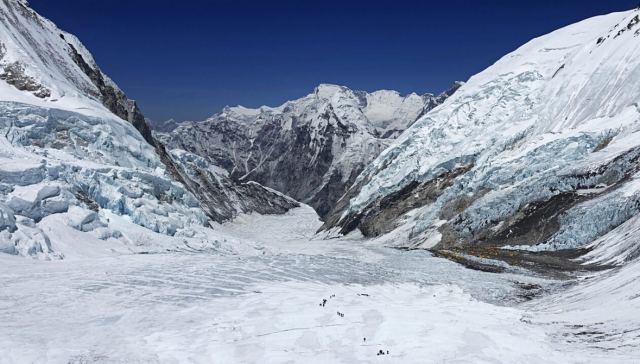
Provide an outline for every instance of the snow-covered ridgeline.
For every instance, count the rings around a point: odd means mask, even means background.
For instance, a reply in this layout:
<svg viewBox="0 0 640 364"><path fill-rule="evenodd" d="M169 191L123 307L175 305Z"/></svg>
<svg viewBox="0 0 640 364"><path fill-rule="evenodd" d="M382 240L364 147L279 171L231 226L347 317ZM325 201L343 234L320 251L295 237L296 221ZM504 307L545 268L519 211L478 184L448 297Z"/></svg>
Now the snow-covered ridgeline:
<svg viewBox="0 0 640 364"><path fill-rule="evenodd" d="M148 142L152 142L150 130L135 102L127 98L123 91L107 76L100 69L91 54L75 36L61 30L52 22L29 8L26 1L12 0L1 0L0 5L0 80L2 80L3 101L14 101L78 112L94 116L107 116L112 113L134 125ZM4 92L8 86L25 92Z"/></svg>
<svg viewBox="0 0 640 364"><path fill-rule="evenodd" d="M419 120L364 170L347 196L346 208L334 210L325 229L340 227L343 233L372 221L390 221L391 229L409 220L412 243L443 247L462 245L479 240L514 245L546 243L536 249L554 249L584 246L640 211L638 185L635 181L638 165L640 98L640 39L639 10L596 17L574 24L531 41L472 78L440 106ZM440 186L426 198L412 200L417 192L434 191L434 185ZM527 216L536 216L538 222L535 228L526 221ZM544 232L534 237L534 230L546 225ZM409 217L402 215L417 208Z"/></svg>

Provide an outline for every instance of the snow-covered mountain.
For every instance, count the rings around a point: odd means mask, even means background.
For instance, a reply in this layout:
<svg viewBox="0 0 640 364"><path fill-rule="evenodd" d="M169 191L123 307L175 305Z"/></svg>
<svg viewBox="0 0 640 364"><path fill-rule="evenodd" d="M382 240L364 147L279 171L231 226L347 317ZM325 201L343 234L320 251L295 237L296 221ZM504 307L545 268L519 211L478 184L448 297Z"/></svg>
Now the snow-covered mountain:
<svg viewBox="0 0 640 364"><path fill-rule="evenodd" d="M49 20L40 16L29 7L26 0L2 0L0 8L0 79L4 81L3 89L10 85L24 93L3 92L3 101L29 102L67 110L94 109L107 109L119 117L130 122L137 128L147 141L151 142L151 134L142 114L134 101L127 98L114 82L101 71L90 53L75 36L59 29ZM26 93L35 96L38 100L28 97Z"/></svg>
<svg viewBox="0 0 640 364"><path fill-rule="evenodd" d="M405 246L468 251L482 247L503 247L539 251L583 248L640 212L640 86L640 13L638 9L588 19L532 40L471 79L441 105L420 119L363 171L354 185L331 214L323 229L344 234L358 228L367 236L380 236L395 230L395 243Z"/></svg>
<svg viewBox="0 0 640 364"><path fill-rule="evenodd" d="M1 363L205 362L421 362L502 363L636 363L640 346L640 206L639 159L640 12L632 11L593 18L532 41L478 75L447 100L384 91L368 94L322 84L313 94L277 108L228 108L207 122L180 127L177 135L160 135L169 142L184 141L187 149L168 149L152 135L139 110L98 68L81 43L29 9L25 1L0 0L0 315L0 358ZM263 214L286 211L299 203L252 180L257 174L278 182L274 170L284 175L278 187L307 188L317 201L356 181L325 221L326 234L364 232L320 241L316 232L323 223L311 207L303 205L281 216ZM66 258L61 263L22 259L14 255L47 259ZM435 254L418 249L396 249L392 246L433 248ZM466 269L455 262L495 273ZM371 164L366 161L390 144ZM356 179L358 165L368 165ZM392 139L417 118L414 126ZM218 168L212 161L229 163Z"/></svg>
<svg viewBox="0 0 640 364"><path fill-rule="evenodd" d="M175 129L183 123L179 122L173 119L169 119L161 122L158 122L147 119L147 122L151 127L154 131L159 132L165 133L173 131Z"/></svg>
<svg viewBox="0 0 640 364"><path fill-rule="evenodd" d="M430 94L420 95L414 94L402 95L394 91L383 90L370 93L351 90L345 87L327 84L319 85L311 94L299 99L287 102L278 107L263 107L256 109L240 107L227 107L221 112L202 122L185 123L169 133L159 134L159 138L172 147L188 150L226 169L232 177L240 181L255 181L313 206L320 216L325 216L364 168L401 133L421 116L440 104L462 84L457 82L451 89L437 96Z"/></svg>
<svg viewBox="0 0 640 364"><path fill-rule="evenodd" d="M50 258L80 250L87 254L108 250L154 250L186 244L211 245L208 229L209 220L223 221L243 212L284 212L298 203L257 184L240 184L231 180L225 172L185 152L168 150L154 140L140 110L98 67L91 55L76 37L61 30L29 8L26 1L2 0L0 4L0 252ZM83 245L69 248L71 242Z"/></svg>

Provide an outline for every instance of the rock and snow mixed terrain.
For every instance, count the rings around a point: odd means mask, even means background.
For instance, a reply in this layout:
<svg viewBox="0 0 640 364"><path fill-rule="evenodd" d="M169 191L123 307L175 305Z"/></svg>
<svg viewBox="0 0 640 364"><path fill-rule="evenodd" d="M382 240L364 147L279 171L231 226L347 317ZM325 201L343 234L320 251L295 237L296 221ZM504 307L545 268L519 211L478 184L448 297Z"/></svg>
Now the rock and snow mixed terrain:
<svg viewBox="0 0 640 364"><path fill-rule="evenodd" d="M0 4L0 209L0 250L5 253L47 258L64 258L64 253L56 248L70 239L86 239L109 249L142 250L166 249L165 244L155 242L172 241L169 246L181 246L191 240L206 241L209 220L224 221L242 212L283 213L299 203L257 184L240 184L231 180L225 171L183 151L168 151L154 139L139 109L98 67L90 54L74 36L64 32L29 8L24 1L3 0ZM112 227L119 224L116 220L127 221L159 235L154 238Z"/></svg>
<svg viewBox="0 0 640 364"><path fill-rule="evenodd" d="M183 123L166 133L159 133L159 138L169 146L186 150L205 158L210 162L226 169L232 177L241 181L254 181L279 191L314 207L321 217L327 214L364 168L400 134L421 116L440 104L455 92L462 83L455 83L451 89L437 96L431 94L419 95L414 93L404 96L394 91L382 90L370 93L351 90L345 87L327 84L320 85L310 94L297 100L289 101L278 107L263 107L256 109L241 107L227 107L221 112L204 121Z"/></svg>
<svg viewBox="0 0 640 364"><path fill-rule="evenodd" d="M160 136L171 148L154 138L136 105L100 70L80 42L28 8L24 0L0 0L0 363L96 363L325 362L616 363L634 363L640 359L640 223L637 176L638 157L640 12L632 11L593 18L534 40L473 78L454 95L402 97L392 92L360 93L336 86L322 85L313 94L277 108L229 108L206 122L179 127L176 135L191 144L177 150L171 135ZM323 224L313 208L252 181L260 174L281 192L296 186L268 179L270 171L298 166L301 161L318 161L303 197L335 207L320 236L315 233ZM570 255L542 256L562 260L564 275L550 274L551 263L537 253L571 247ZM338 203L328 198L347 186L349 178L356 183ZM215 138L229 138L227 148L208 149ZM500 274L468 269L439 255L473 266ZM283 148L287 156L274 158L267 148ZM279 136L293 136L299 155ZM370 166L366 159L391 144ZM435 247L434 252L394 248ZM514 264L524 255L533 265ZM331 177L343 181L327 190Z"/></svg>
<svg viewBox="0 0 640 364"><path fill-rule="evenodd" d="M640 150L640 10L634 10L592 18L566 27L531 41L472 78L440 106L420 119L365 169L328 219L324 229L345 233L358 228L367 236L379 236L401 227L405 237L396 245L441 249L453 249L482 245L541 251L582 248L636 215L640 212L639 156Z"/></svg>

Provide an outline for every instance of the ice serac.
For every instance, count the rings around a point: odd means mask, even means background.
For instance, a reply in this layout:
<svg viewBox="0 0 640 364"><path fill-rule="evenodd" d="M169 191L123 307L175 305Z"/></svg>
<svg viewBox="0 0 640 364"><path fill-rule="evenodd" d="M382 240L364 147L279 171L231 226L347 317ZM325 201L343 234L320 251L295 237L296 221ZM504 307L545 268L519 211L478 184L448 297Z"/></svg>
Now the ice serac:
<svg viewBox="0 0 640 364"><path fill-rule="evenodd" d="M439 95L401 95L395 91L383 90L369 93L329 84L321 84L309 95L276 107L263 107L256 109L241 107L227 107L221 112L202 122L184 123L170 133L159 133L159 138L173 148L184 149L226 169L232 178L241 181L255 181L313 206L320 216L325 216L360 173L389 143L420 117L441 103L459 87L461 83L457 83L449 90Z"/></svg>
<svg viewBox="0 0 640 364"><path fill-rule="evenodd" d="M441 105L417 121L372 163L367 166L327 219L323 229L342 234L358 229L368 236L381 236L395 230L393 244L438 249L469 249L483 246L535 251L551 251L581 248L638 214L640 210L640 87L640 11L634 10L592 18L563 28L529 42L473 77Z"/></svg>
<svg viewBox="0 0 640 364"><path fill-rule="evenodd" d="M162 251L188 246L206 249L215 243L208 227L210 220L223 221L243 212L281 213L299 203L256 184L239 184L200 160L194 161L166 148L154 139L150 129L138 107L99 68L91 55L76 37L63 31L28 7L26 1L0 0L0 252L49 259L119 252Z"/></svg>

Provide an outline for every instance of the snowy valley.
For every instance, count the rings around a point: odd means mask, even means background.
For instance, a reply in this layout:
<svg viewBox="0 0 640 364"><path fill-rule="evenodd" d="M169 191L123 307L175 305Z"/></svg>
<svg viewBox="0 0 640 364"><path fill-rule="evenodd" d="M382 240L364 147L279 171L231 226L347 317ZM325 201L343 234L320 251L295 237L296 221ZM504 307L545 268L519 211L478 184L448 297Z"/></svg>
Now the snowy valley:
<svg viewBox="0 0 640 364"><path fill-rule="evenodd" d="M365 92L323 83L308 95L276 107L228 107L203 122L165 122L154 132L138 107L101 69L80 41L31 9L25 0L0 0L0 363L367 363L371 362L406 363L632 363L640 361L640 105L640 9L591 18L530 41L484 71L438 95L401 94L394 91Z"/></svg>

